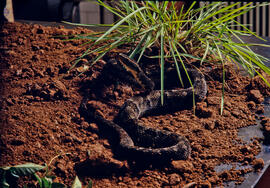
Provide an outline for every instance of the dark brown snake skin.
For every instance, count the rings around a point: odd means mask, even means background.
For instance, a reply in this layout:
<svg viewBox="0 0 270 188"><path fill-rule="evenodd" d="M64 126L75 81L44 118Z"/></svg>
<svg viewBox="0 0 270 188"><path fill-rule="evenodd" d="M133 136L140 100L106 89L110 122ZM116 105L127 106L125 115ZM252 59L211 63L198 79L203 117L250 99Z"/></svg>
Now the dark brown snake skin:
<svg viewBox="0 0 270 188"><path fill-rule="evenodd" d="M145 74L136 63L123 54L122 53L118 59L111 59L108 63L115 64L121 64L124 69L132 74L136 81L140 83L148 91L145 95L134 96L126 101L119 112L114 121L107 120L95 109L87 105L87 97L84 97L81 103L80 110L89 117L95 120L98 124L102 124L104 126L115 135L118 141L117 150L122 156L135 159L162 160L170 161L171 160L185 160L190 156L191 148L189 141L185 137L169 131L155 129L143 126L139 121L141 117L152 113L157 110L164 109L176 108L179 106L185 107L187 103L191 103L194 96L196 102L203 100L207 93L207 86L203 74L195 69L187 69L189 75L193 81L194 93L192 87L182 89L168 90L164 90L164 105L161 105L161 90L153 90L154 84Z"/></svg>

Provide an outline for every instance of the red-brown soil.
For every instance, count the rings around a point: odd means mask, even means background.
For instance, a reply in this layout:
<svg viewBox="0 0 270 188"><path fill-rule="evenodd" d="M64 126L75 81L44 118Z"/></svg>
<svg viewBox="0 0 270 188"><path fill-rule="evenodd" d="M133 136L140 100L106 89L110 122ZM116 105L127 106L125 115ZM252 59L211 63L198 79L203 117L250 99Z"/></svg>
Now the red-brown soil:
<svg viewBox="0 0 270 188"><path fill-rule="evenodd" d="M83 68L83 63L92 57L88 56L79 63L79 67L69 73L65 74L72 64L71 62L84 52L87 47L82 45L83 41L63 41L55 36L92 32L84 28L68 29L61 27L46 27L38 25L30 25L18 23L6 23L0 32L1 42L0 48L1 62L1 136L0 145L1 157L0 166L15 165L30 162L41 164L48 163L54 157L60 154L63 155L53 160L50 166L53 174L58 177L54 180L70 186L77 173L85 186L91 178L94 187L173 187L186 186L210 187L216 185L221 185L225 182L232 180L240 184L243 180L242 175L248 172L261 169L263 165L263 160L254 158L261 150L260 144L261 140L255 139L248 145L236 137L238 128L255 124L256 113L261 113L263 109L261 104L264 96L269 96L270 91L257 75L254 79L244 76L240 76L238 70L234 70L228 65L226 75L225 98L223 115L220 115L220 107L222 92L222 70L219 66L204 67L200 69L205 73L209 91L205 101L197 104L195 116L192 109L187 109L163 115L150 116L142 119L146 126L169 130L185 136L189 139L192 147L191 157L186 161L174 161L162 167L155 166L139 167L139 164L133 164L114 158L109 142L102 135L95 123L88 122L79 114L78 109L83 95L86 91L99 105L101 110L108 119L112 119L126 99L127 99L139 91L121 82L121 80L114 80L111 72L102 71L106 61L100 61L84 74L77 76ZM223 163L232 164L240 163L247 168L241 169L232 168L218 173L214 170L215 166ZM34 185L33 177L21 178L18 182L21 188L25 184Z"/></svg>

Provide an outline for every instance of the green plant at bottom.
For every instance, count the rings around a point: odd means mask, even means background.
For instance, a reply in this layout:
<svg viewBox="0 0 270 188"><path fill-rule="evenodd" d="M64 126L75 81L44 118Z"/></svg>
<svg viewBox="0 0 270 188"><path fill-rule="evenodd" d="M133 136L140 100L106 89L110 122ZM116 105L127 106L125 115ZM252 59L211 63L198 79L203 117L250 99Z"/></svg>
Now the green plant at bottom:
<svg viewBox="0 0 270 188"><path fill-rule="evenodd" d="M36 164L31 163L28 163L24 164L13 166L0 167L1 174L0 175L0 186L4 188L8 188L10 186L7 181L6 177L9 175L10 175L13 177L18 178L22 176L28 176L36 173L36 172L41 170L45 168L45 166L43 166Z"/></svg>
<svg viewBox="0 0 270 188"><path fill-rule="evenodd" d="M49 169L49 167L52 161L56 158L60 156L61 155L58 155L52 159L47 166L47 164L44 165L44 166L32 163L27 163L19 165L13 166L0 167L0 187L7 188L11 187L7 181L7 176L10 175L13 177L18 178L23 176L27 176L34 175L37 180L38 184L40 188L64 188L68 187L64 184L56 182L52 182L55 178L56 177L51 175L51 169ZM82 184L77 176L76 176L71 187L72 188L82 188ZM35 172L38 172L45 169L45 171L42 176L40 176ZM91 188L92 186L92 182L91 180L88 184L87 188ZM24 187L27 188L26 184Z"/></svg>
<svg viewBox="0 0 270 188"><path fill-rule="evenodd" d="M263 63L270 60L252 51L249 46L263 46L270 47L269 45L245 43L239 36L255 36L264 40L246 27L248 26L240 23L235 19L256 7L270 5L265 3L254 5L251 2L239 7L240 1L229 5L223 2L214 2L199 8L195 8L196 1L188 7L177 9L176 2L172 1L113 1L110 6L101 0L97 0L97 3L116 15L119 19L115 24L75 24L73 25L88 26L110 27L109 29L103 32L78 35L72 39L86 39L90 41L84 44L90 46L75 62L71 68L76 66L80 59L90 54L97 54L95 58L90 62L91 66L113 49L119 48L125 45L129 47L129 57L135 59L138 63L147 50L152 49L158 49L158 53L151 56L150 58L158 58L161 71L160 79L161 99L163 104L164 80L164 64L168 62L174 62L178 75L179 83L183 84L179 68L183 67L192 87L192 83L186 70L187 64L192 67L196 68L192 62L199 61L201 65L208 63L217 63L223 66L231 62L238 66L240 65L252 76L257 73L265 82L270 87L269 83L263 76L259 70L265 72L270 76L270 68ZM225 70L223 70L223 89L225 84ZM224 96L222 96L221 109L222 109ZM235 26L242 28L237 30Z"/></svg>

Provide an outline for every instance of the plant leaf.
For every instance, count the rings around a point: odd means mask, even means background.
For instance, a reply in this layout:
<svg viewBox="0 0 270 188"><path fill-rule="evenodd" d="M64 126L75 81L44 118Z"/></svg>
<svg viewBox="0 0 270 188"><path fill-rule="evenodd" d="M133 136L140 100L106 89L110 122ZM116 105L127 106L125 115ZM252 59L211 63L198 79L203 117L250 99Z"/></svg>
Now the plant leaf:
<svg viewBox="0 0 270 188"><path fill-rule="evenodd" d="M25 163L27 164L23 164L9 167L3 167L2 169L10 171L13 176L17 177L31 175L38 171L39 171L45 168L45 166L37 165L39 164L29 163Z"/></svg>
<svg viewBox="0 0 270 188"><path fill-rule="evenodd" d="M97 38L96 43L103 39L105 37L119 26L132 16L138 12L142 10L148 8L146 7L142 7L137 10L133 12L121 20L107 31L98 39Z"/></svg>
<svg viewBox="0 0 270 188"><path fill-rule="evenodd" d="M82 184L79 179L78 176L76 176L71 188L82 188Z"/></svg>
<svg viewBox="0 0 270 188"><path fill-rule="evenodd" d="M87 188L92 188L92 184L93 184L91 180L90 180L88 184Z"/></svg>
<svg viewBox="0 0 270 188"><path fill-rule="evenodd" d="M0 179L0 186L4 188L8 188L10 185L7 183L6 178L6 171L2 169L0 169L1 170Z"/></svg>

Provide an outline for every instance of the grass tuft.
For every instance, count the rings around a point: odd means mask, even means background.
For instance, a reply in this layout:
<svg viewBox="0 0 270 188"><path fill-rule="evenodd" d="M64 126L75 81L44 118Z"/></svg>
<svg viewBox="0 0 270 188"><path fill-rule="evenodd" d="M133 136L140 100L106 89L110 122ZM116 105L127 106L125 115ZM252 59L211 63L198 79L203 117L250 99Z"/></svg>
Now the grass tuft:
<svg viewBox="0 0 270 188"><path fill-rule="evenodd" d="M75 67L81 58L92 53L97 53L97 56L90 62L91 66L111 50L118 48L124 44L130 45L129 57L134 59L139 63L146 50L150 48L160 49L158 54L153 54L152 58L160 58L160 62L161 74L161 81L162 101L163 103L164 81L164 64L169 60L173 61L177 70L180 83L183 84L179 69L182 67L189 78L185 65L193 66L191 60L200 61L201 65L208 63L213 63L211 58L214 57L218 60L214 62L224 65L231 62L239 66L239 64L252 76L258 73L269 87L269 83L259 72L260 69L270 75L270 68L263 63L270 60L252 51L249 46L265 46L269 47L269 45L245 43L239 36L255 36L260 39L264 40L246 27L246 26L236 21L235 18L244 14L258 6L265 6L270 4L262 3L254 6L251 2L239 7L239 2L228 5L223 2L214 2L199 8L195 8L195 1L188 7L182 7L178 10L175 1L122 1L114 1L112 6L100 0L96 2L120 18L117 22L111 25L93 24L79 24L82 26L111 26L107 31L99 33L99 35L92 34L86 35L78 35L73 39L89 39L92 43L89 47L77 60L71 68ZM235 30L233 26L239 26L242 30ZM223 89L225 82L225 76L223 79ZM223 98L221 105L223 107ZM192 86L191 80L189 80Z"/></svg>

